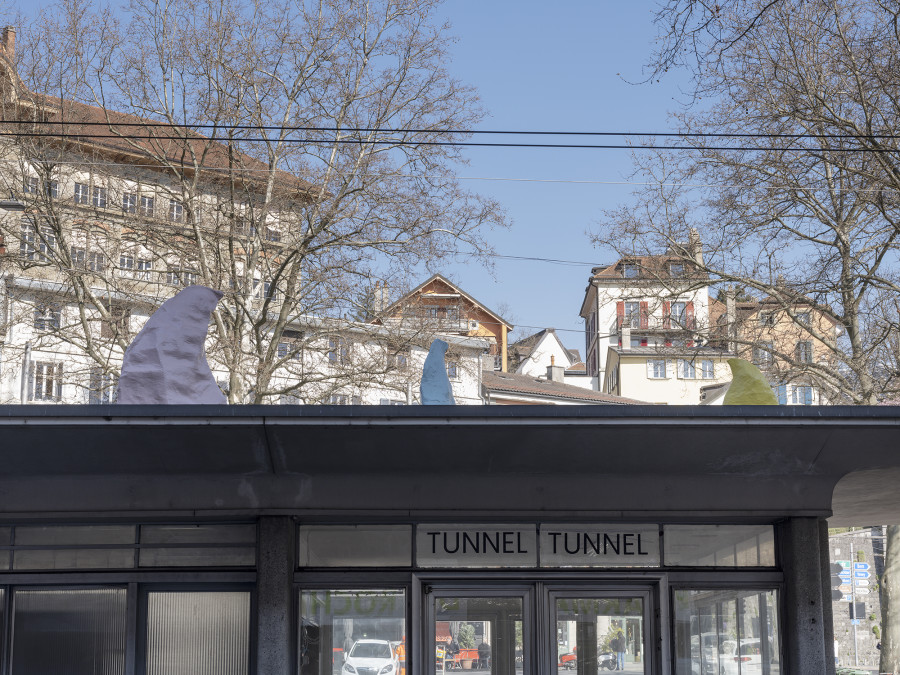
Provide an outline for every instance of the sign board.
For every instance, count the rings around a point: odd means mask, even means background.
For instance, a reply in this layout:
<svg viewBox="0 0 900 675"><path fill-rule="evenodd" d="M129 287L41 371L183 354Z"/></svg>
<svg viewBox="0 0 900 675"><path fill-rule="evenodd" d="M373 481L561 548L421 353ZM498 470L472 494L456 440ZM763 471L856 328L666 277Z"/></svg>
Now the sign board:
<svg viewBox="0 0 900 675"><path fill-rule="evenodd" d="M869 568L869 564L864 562L857 562L853 564L853 569L856 570L868 570Z"/></svg>
<svg viewBox="0 0 900 675"><path fill-rule="evenodd" d="M860 624L860 620L858 619L852 619L851 622L852 625L858 625Z"/></svg>
<svg viewBox="0 0 900 675"><path fill-rule="evenodd" d="M837 560L839 561L834 561L836 565L837 564L846 569L850 569L852 564L851 561L843 560Z"/></svg>
<svg viewBox="0 0 900 675"><path fill-rule="evenodd" d="M842 594L846 596L851 594L853 589L852 590L852 586L848 585L841 585L839 588Z"/></svg>
<svg viewBox="0 0 900 675"><path fill-rule="evenodd" d="M659 528L655 525L634 525L580 524L576 525L540 525L540 566L545 567L617 567L660 566Z"/></svg>
<svg viewBox="0 0 900 675"><path fill-rule="evenodd" d="M856 579L854 583L857 587L862 586L868 586L870 582L866 579Z"/></svg>
<svg viewBox="0 0 900 675"><path fill-rule="evenodd" d="M854 571L854 575L853 573L854 578L859 579L866 579L870 577L870 573L866 571Z"/></svg>
<svg viewBox="0 0 900 675"><path fill-rule="evenodd" d="M536 529L534 525L446 524L419 524L416 528L416 555L419 566L456 568L475 567L536 567L538 560Z"/></svg>
<svg viewBox="0 0 900 675"><path fill-rule="evenodd" d="M870 589L865 587L859 587L854 592L858 595L863 595L868 594L870 593Z"/></svg>

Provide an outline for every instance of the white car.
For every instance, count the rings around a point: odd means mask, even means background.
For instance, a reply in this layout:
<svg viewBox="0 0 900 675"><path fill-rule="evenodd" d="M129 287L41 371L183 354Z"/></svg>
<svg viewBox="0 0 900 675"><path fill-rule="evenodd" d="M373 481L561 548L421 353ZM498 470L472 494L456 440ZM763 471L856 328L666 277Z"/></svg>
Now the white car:
<svg viewBox="0 0 900 675"><path fill-rule="evenodd" d="M778 660L778 655L771 640L769 642L768 664L763 662L762 649L762 643L760 639L750 639L741 639L740 645L734 640L727 640L722 643L721 666L721 675L779 675L780 671Z"/></svg>
<svg viewBox="0 0 900 675"><path fill-rule="evenodd" d="M386 640L362 639L355 642L344 662L342 672L346 675L396 675L400 668L399 660L390 642Z"/></svg>

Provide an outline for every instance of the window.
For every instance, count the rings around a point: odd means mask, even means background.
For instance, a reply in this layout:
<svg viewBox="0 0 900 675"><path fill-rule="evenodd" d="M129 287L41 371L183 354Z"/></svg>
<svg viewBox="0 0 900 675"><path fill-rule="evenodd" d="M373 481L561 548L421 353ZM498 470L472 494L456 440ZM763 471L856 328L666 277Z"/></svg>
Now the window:
<svg viewBox="0 0 900 675"><path fill-rule="evenodd" d="M800 363L812 363L813 357L813 347L811 341L799 341L796 346L796 360Z"/></svg>
<svg viewBox="0 0 900 675"><path fill-rule="evenodd" d="M20 255L27 260L42 261L47 261L50 253L55 249L56 238L52 228L45 226L41 227L39 232L37 227L32 223L26 222L21 225L20 248Z"/></svg>
<svg viewBox="0 0 900 675"><path fill-rule="evenodd" d="M26 194L37 194L39 187L39 179L35 176L29 176L24 178L24 182L23 189Z"/></svg>
<svg viewBox="0 0 900 675"><path fill-rule="evenodd" d="M666 363L665 359L647 359L647 377L650 379L666 379Z"/></svg>
<svg viewBox="0 0 900 675"><path fill-rule="evenodd" d="M133 255L124 253L120 255L119 267L123 276L132 276L135 265L135 260Z"/></svg>
<svg viewBox="0 0 900 675"><path fill-rule="evenodd" d="M276 350L277 358L281 359L285 359L289 357L295 360L299 360L303 357L301 352L303 333L299 331L289 330L282 331L282 339L277 345Z"/></svg>
<svg viewBox="0 0 900 675"><path fill-rule="evenodd" d="M302 401L300 397L295 394L280 394L278 404L281 405L301 405Z"/></svg>
<svg viewBox="0 0 900 675"><path fill-rule="evenodd" d="M406 405L406 400L398 400L386 398L380 398L379 401L379 405L392 405L396 406L401 405Z"/></svg>
<svg viewBox="0 0 900 675"><path fill-rule="evenodd" d="M440 314L440 307L433 305L426 305L424 309L425 313L425 317L431 319L437 319Z"/></svg>
<svg viewBox="0 0 900 675"><path fill-rule="evenodd" d="M74 200L75 204L90 204L90 195L89 186L86 184L76 182L74 188Z"/></svg>
<svg viewBox="0 0 900 675"><path fill-rule="evenodd" d="M454 360L449 360L446 364L448 379L459 379L460 373L459 365L458 361Z"/></svg>
<svg viewBox="0 0 900 675"><path fill-rule="evenodd" d="M624 302L624 327L639 328L641 327L640 320L640 302Z"/></svg>
<svg viewBox="0 0 900 675"><path fill-rule="evenodd" d="M276 348L276 355L278 359L286 359L291 352L291 347L289 343L285 342L279 342Z"/></svg>
<svg viewBox="0 0 900 675"><path fill-rule="evenodd" d="M265 240L272 242L280 242L281 238L281 233L277 230L267 227L265 231Z"/></svg>
<svg viewBox="0 0 900 675"><path fill-rule="evenodd" d="M55 199L59 197L59 182L56 180L50 180L46 185L47 194L48 198Z"/></svg>
<svg viewBox="0 0 900 675"><path fill-rule="evenodd" d="M627 279L631 279L638 278L639 274L639 268L637 264L633 263L626 263L622 265L623 277Z"/></svg>
<svg viewBox="0 0 900 675"><path fill-rule="evenodd" d="M133 192L125 192L122 196L122 208L124 213L133 214L137 212L137 194Z"/></svg>
<svg viewBox="0 0 900 675"><path fill-rule="evenodd" d="M179 200L169 199L169 222L184 222L184 206Z"/></svg>
<svg viewBox="0 0 900 675"><path fill-rule="evenodd" d="M136 271L135 278L146 280L150 279L152 268L152 262L148 259L138 258L135 262L135 267Z"/></svg>
<svg viewBox="0 0 900 675"><path fill-rule="evenodd" d="M105 269L105 254L98 252L90 252L88 255L87 266L90 271L97 272L103 272Z"/></svg>
<svg viewBox="0 0 900 675"><path fill-rule="evenodd" d="M772 353L774 346L772 342L761 342L753 347L753 363L760 368L767 368L772 366L774 361L774 356Z"/></svg>
<svg viewBox="0 0 900 675"><path fill-rule="evenodd" d="M28 401L56 401L61 398L63 366L52 362L34 361L29 364L28 391Z"/></svg>
<svg viewBox="0 0 900 675"><path fill-rule="evenodd" d="M647 347L648 345L648 338L644 337L631 337L630 342L630 348Z"/></svg>
<svg viewBox="0 0 900 675"><path fill-rule="evenodd" d="M692 361L685 359L678 359L677 364L677 371L679 379L696 379L696 369L695 365Z"/></svg>
<svg viewBox="0 0 900 675"><path fill-rule="evenodd" d="M685 276L685 271L684 264L679 262L673 262L669 264L669 272L671 277L676 278L680 278Z"/></svg>
<svg viewBox="0 0 900 675"><path fill-rule="evenodd" d="M347 394L331 394L327 402L327 405L361 405L361 397L357 396L351 396Z"/></svg>
<svg viewBox="0 0 900 675"><path fill-rule="evenodd" d="M327 359L331 364L340 365L346 365L349 361L349 349L344 338L340 337L331 337L328 341L328 346Z"/></svg>
<svg viewBox="0 0 900 675"><path fill-rule="evenodd" d="M760 326L775 326L775 312L760 312L758 320Z"/></svg>
<svg viewBox="0 0 900 675"><path fill-rule="evenodd" d="M810 312L798 312L795 314L796 318L796 322L801 325L806 327L810 326Z"/></svg>
<svg viewBox="0 0 900 675"><path fill-rule="evenodd" d="M107 189L104 187L94 187L92 195L92 203L95 208L106 208L107 204Z"/></svg>
<svg viewBox="0 0 900 675"><path fill-rule="evenodd" d="M155 201L154 197L146 195L141 195L139 202L139 212L141 216L150 217L154 216L154 209Z"/></svg>
<svg viewBox="0 0 900 675"><path fill-rule="evenodd" d="M88 395L88 404L110 404L115 402L117 393L115 379L113 375L94 366L90 372L90 377Z"/></svg>
<svg viewBox="0 0 900 675"><path fill-rule="evenodd" d="M711 360L701 360L701 379L714 379L714 362Z"/></svg>
<svg viewBox="0 0 900 675"><path fill-rule="evenodd" d="M72 264L75 269L86 269L86 250L81 247L72 246L71 249L71 254Z"/></svg>
<svg viewBox="0 0 900 675"><path fill-rule="evenodd" d="M404 369L408 367L408 361L409 353L406 351L398 351L388 353L388 364L389 368L398 369Z"/></svg>
<svg viewBox="0 0 900 675"><path fill-rule="evenodd" d="M59 330L61 323L61 308L59 305L45 304L36 306L34 310L34 329L40 331L48 331Z"/></svg>
<svg viewBox="0 0 900 675"><path fill-rule="evenodd" d="M687 307L687 303L682 301L670 302L669 319L671 327L677 329L683 329L687 327L687 315L686 311Z"/></svg>
<svg viewBox="0 0 900 675"><path fill-rule="evenodd" d="M195 271L180 269L175 269L169 269L167 273L167 284L179 286L188 286L198 284L198 275Z"/></svg>
<svg viewBox="0 0 900 675"><path fill-rule="evenodd" d="M111 339L121 336L128 336L130 331L130 322L131 312L130 308L120 303L111 303L108 307L108 318L101 320L101 337Z"/></svg>
<svg viewBox="0 0 900 675"><path fill-rule="evenodd" d="M795 405L813 405L812 387L807 385L801 385L799 386L793 386L791 402Z"/></svg>

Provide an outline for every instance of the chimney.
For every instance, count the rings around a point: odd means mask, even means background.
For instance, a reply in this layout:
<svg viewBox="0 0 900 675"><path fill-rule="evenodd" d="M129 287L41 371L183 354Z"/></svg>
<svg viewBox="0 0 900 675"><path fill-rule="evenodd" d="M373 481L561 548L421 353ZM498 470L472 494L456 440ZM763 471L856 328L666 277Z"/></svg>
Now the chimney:
<svg viewBox="0 0 900 675"><path fill-rule="evenodd" d="M2 43L2 47L7 57L12 61L15 57L15 50L16 30L14 26L8 25L3 29Z"/></svg>
<svg viewBox="0 0 900 675"><path fill-rule="evenodd" d="M689 246L688 246L690 254L697 264L700 266L704 266L703 251L702 244L698 230L695 228L690 228L689 235Z"/></svg>
<svg viewBox="0 0 900 675"><path fill-rule="evenodd" d="M628 351L631 346L631 328L627 326L623 326L621 330L621 349L624 351Z"/></svg>
<svg viewBox="0 0 900 675"><path fill-rule="evenodd" d="M373 298L372 307L373 311L376 316L380 315L385 310L389 303L387 301L387 291L386 282L376 281L373 293Z"/></svg>
<svg viewBox="0 0 900 675"><path fill-rule="evenodd" d="M727 348L729 352L736 353L737 322L736 315L736 290L733 285L731 288L727 289L725 294L726 298L726 330Z"/></svg>
<svg viewBox="0 0 900 675"><path fill-rule="evenodd" d="M565 369L564 367L555 365L555 356L551 355L551 365L547 369L547 380L554 382L564 383L564 377Z"/></svg>

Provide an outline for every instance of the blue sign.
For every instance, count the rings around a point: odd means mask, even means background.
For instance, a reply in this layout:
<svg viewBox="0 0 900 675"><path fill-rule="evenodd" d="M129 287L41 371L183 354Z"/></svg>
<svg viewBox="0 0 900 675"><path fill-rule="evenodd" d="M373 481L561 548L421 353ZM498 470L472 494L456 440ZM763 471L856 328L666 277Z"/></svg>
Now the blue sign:
<svg viewBox="0 0 900 675"><path fill-rule="evenodd" d="M860 620L858 619L852 619L851 622L852 625L860 625Z"/></svg>
<svg viewBox="0 0 900 675"><path fill-rule="evenodd" d="M866 571L854 571L854 578L860 578L865 579L870 577L870 573Z"/></svg>
<svg viewBox="0 0 900 675"><path fill-rule="evenodd" d="M851 578L851 573L849 570L842 572L838 575L842 580L847 580L848 582Z"/></svg>
<svg viewBox="0 0 900 675"><path fill-rule="evenodd" d="M869 568L869 564L864 562L860 563L861 562L856 562L853 566L855 570L868 570Z"/></svg>

